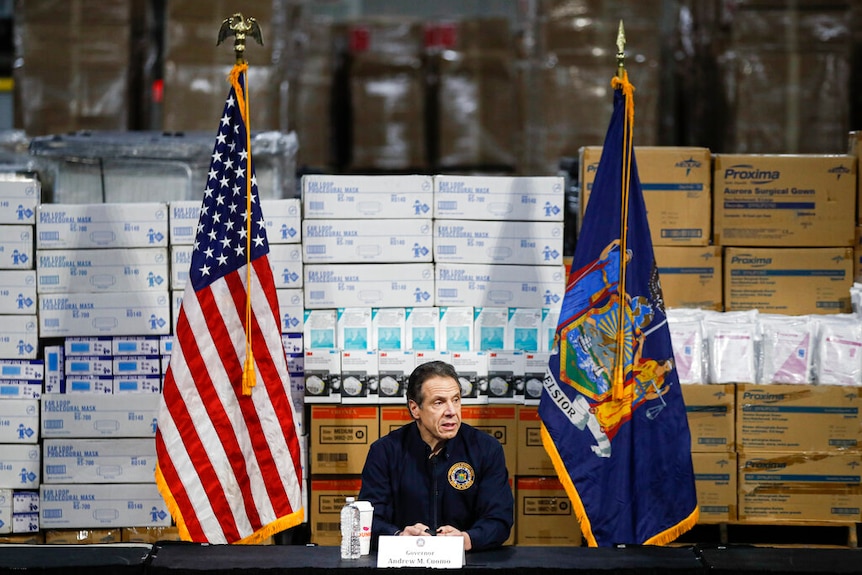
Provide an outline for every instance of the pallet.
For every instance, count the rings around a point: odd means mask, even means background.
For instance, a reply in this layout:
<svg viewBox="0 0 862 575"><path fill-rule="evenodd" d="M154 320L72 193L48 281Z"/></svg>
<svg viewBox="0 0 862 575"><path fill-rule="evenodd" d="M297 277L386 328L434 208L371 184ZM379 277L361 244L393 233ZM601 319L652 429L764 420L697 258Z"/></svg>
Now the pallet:
<svg viewBox="0 0 862 575"><path fill-rule="evenodd" d="M712 524L699 524L676 540L676 543L770 546L841 547L857 548L859 539L858 533L861 523L812 522L763 522L737 521Z"/></svg>

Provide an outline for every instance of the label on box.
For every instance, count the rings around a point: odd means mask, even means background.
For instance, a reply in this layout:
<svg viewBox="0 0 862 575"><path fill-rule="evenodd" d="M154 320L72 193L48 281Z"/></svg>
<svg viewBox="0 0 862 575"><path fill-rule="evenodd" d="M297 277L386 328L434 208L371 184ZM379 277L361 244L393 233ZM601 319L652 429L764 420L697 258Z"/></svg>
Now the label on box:
<svg viewBox="0 0 862 575"><path fill-rule="evenodd" d="M33 227L22 225L0 225L0 269L16 269L21 270L34 268Z"/></svg>
<svg viewBox="0 0 862 575"><path fill-rule="evenodd" d="M543 222L456 220L435 220L434 225L434 262L511 264L524 265L561 265L563 260L563 222Z"/></svg>
<svg viewBox="0 0 862 575"><path fill-rule="evenodd" d="M43 484L62 483L153 483L156 459L155 443L149 439L110 438L112 439L46 439L43 444L43 473L42 480Z"/></svg>
<svg viewBox="0 0 862 575"><path fill-rule="evenodd" d="M434 285L434 265L429 263L417 263L413 264L379 264L375 265L327 264L309 264L304 267L305 279L305 308L316 309L347 307L400 307L432 305Z"/></svg>
<svg viewBox="0 0 862 575"><path fill-rule="evenodd" d="M13 444L6 444L0 452L0 488L31 489L38 487L41 473L41 450L39 445Z"/></svg>
<svg viewBox="0 0 862 575"><path fill-rule="evenodd" d="M434 177L434 218L441 219L556 221L563 221L564 213L564 181L562 177L552 176L527 176L521 177L499 176L473 176L439 175Z"/></svg>
<svg viewBox="0 0 862 575"><path fill-rule="evenodd" d="M293 333L302 334L303 330L304 310L304 294L302 289L277 289L276 292L279 304L280 329L282 334Z"/></svg>
<svg viewBox="0 0 862 575"><path fill-rule="evenodd" d="M36 286L36 272L32 270L8 270L0 274L0 315L31 315L35 314L37 305Z"/></svg>
<svg viewBox="0 0 862 575"><path fill-rule="evenodd" d="M39 296L39 332L42 337L109 335L160 335L169 333L171 328L171 313L168 291L159 292L141 292L119 293L44 295Z"/></svg>
<svg viewBox="0 0 862 575"><path fill-rule="evenodd" d="M272 244L277 243L300 243L302 237L300 224L301 210L300 200L296 198L261 200L261 209L263 213L268 242ZM201 201L175 201L170 203L169 214L169 232L171 245L190 245L194 243L201 206Z"/></svg>
<svg viewBox="0 0 862 575"><path fill-rule="evenodd" d="M39 438L39 399L22 398L18 399L3 398L0 402L0 444L10 444L14 443L31 444L37 443Z"/></svg>
<svg viewBox="0 0 862 575"><path fill-rule="evenodd" d="M309 219L334 219L381 218L400 220L405 219L419 219L432 217L433 182L430 176L412 175L377 175L373 176L351 175L304 175L302 181L303 217Z"/></svg>
<svg viewBox="0 0 862 575"><path fill-rule="evenodd" d="M35 224L36 205L41 201L41 185L38 179L18 176L11 173L0 176L0 224L26 224L31 225Z"/></svg>
<svg viewBox="0 0 862 575"><path fill-rule="evenodd" d="M304 279L303 272L302 247L297 244L270 244L269 261L273 274L276 289L291 288L302 288Z"/></svg>
<svg viewBox="0 0 862 575"><path fill-rule="evenodd" d="M435 264L435 306L510 307L533 308L560 307L565 293L566 271L564 266L529 266L507 265L455 264Z"/></svg>
<svg viewBox="0 0 862 575"><path fill-rule="evenodd" d="M12 315L10 316L0 316L0 321L4 327L0 333L0 357L23 359L35 359L38 351L38 330L37 315Z"/></svg>
<svg viewBox="0 0 862 575"><path fill-rule="evenodd" d="M111 204L40 204L38 208L37 227L37 249L157 247L167 247L168 207L163 203Z"/></svg>
<svg viewBox="0 0 862 575"><path fill-rule="evenodd" d="M69 529L167 526L171 524L171 517L155 484L140 483L142 484L68 484L42 485L40 489L41 510L40 514L41 528L46 529Z"/></svg>
<svg viewBox="0 0 862 575"><path fill-rule="evenodd" d="M87 249L65 250L37 250L38 293L69 293L154 291L166 289L168 284L168 271L167 250L163 248L139 248L135 249Z"/></svg>
<svg viewBox="0 0 862 575"><path fill-rule="evenodd" d="M154 437L161 397L155 394L151 395L144 394L138 395L127 394L113 395L79 394L72 395L46 394L41 400L41 422L42 436L46 438L72 437L83 438L94 437Z"/></svg>
<svg viewBox="0 0 862 575"><path fill-rule="evenodd" d="M430 219L378 220L353 219L349 220L307 220L303 220L303 259L305 263L391 263L432 262L432 228Z"/></svg>

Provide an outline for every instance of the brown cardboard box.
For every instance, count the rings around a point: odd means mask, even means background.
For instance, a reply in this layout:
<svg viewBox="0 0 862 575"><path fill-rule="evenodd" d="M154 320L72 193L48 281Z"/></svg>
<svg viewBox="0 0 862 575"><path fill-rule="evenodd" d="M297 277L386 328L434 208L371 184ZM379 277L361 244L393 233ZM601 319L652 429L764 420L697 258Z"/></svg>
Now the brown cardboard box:
<svg viewBox="0 0 862 575"><path fill-rule="evenodd" d="M380 435L381 437L414 420L406 405L385 405L380 407Z"/></svg>
<svg viewBox="0 0 862 575"><path fill-rule="evenodd" d="M790 315L847 313L851 311L849 291L853 282L853 249L849 247L825 248L726 248L724 259L724 311L741 311L753 309L766 312Z"/></svg>
<svg viewBox="0 0 862 575"><path fill-rule="evenodd" d="M121 531L122 542L143 543L155 543L159 541L181 541L178 528L179 527L173 526L167 527L124 527Z"/></svg>
<svg viewBox="0 0 862 575"><path fill-rule="evenodd" d="M310 447L309 460L311 474L315 475L328 474L361 474L370 445L379 437L379 415L377 406L311 405Z"/></svg>
<svg viewBox="0 0 862 575"><path fill-rule="evenodd" d="M714 156L714 229L713 244L725 246L796 246L819 247L852 245L857 183L856 159L848 155L729 155L719 154Z"/></svg>
<svg viewBox="0 0 862 575"><path fill-rule="evenodd" d="M550 458L544 448L541 437L541 420L538 414L538 406L519 406L518 413L518 438L516 475L539 476L555 476L556 472Z"/></svg>
<svg viewBox="0 0 862 575"><path fill-rule="evenodd" d="M310 505L311 542L318 545L331 546L340 545L341 538L340 531L340 512L345 503L345 498L349 496L357 498L361 487L361 477L316 478L312 477L311 482Z"/></svg>
<svg viewBox="0 0 862 575"><path fill-rule="evenodd" d="M733 452L716 453L692 452L692 461L695 474L695 479L699 512L699 524L723 523L737 520L737 454Z"/></svg>
<svg viewBox="0 0 862 575"><path fill-rule="evenodd" d="M862 283L862 226L856 226L856 239L854 247L854 281L858 283Z"/></svg>
<svg viewBox="0 0 862 575"><path fill-rule="evenodd" d="M552 546L580 546L582 542L581 531L571 503L557 477L519 477L516 481L516 545Z"/></svg>
<svg viewBox="0 0 862 575"><path fill-rule="evenodd" d="M862 389L845 386L819 385L793 385L773 384L767 385L737 384L736 398L737 414L736 432L737 450L753 453L759 451L858 451L862 445L862 417L859 410L862 405Z"/></svg>
<svg viewBox="0 0 862 575"><path fill-rule="evenodd" d="M517 439L518 432L515 405L462 405L462 422L466 423L495 437L502 445L510 477L514 474L517 458Z"/></svg>
<svg viewBox="0 0 862 575"><path fill-rule="evenodd" d="M849 133L849 154L856 157L857 161L857 191L856 195L857 211L857 224L862 225L862 178L858 178L858 173L859 165L862 164L862 131L853 131Z"/></svg>
<svg viewBox="0 0 862 575"><path fill-rule="evenodd" d="M693 452L722 452L733 451L735 447L735 392L733 384L687 384L681 386L691 437L691 448Z"/></svg>
<svg viewBox="0 0 862 575"><path fill-rule="evenodd" d="M722 289L722 259L721 248L716 246L691 247L683 246L654 246L654 253L660 279L665 306L669 308L696 308L723 311Z"/></svg>
<svg viewBox="0 0 862 575"><path fill-rule="evenodd" d="M692 147L667 147L635 146L635 153L653 244L657 246L705 246L709 244L711 231L711 157L709 149ZM581 211L585 211L602 152L602 147L585 147L580 150L582 193Z"/></svg>
<svg viewBox="0 0 862 575"><path fill-rule="evenodd" d="M856 453L799 452L776 452L738 453L738 464L739 468L738 519L742 521L817 521L849 523L859 522L862 505L862 487L859 470L862 463L862 454Z"/></svg>

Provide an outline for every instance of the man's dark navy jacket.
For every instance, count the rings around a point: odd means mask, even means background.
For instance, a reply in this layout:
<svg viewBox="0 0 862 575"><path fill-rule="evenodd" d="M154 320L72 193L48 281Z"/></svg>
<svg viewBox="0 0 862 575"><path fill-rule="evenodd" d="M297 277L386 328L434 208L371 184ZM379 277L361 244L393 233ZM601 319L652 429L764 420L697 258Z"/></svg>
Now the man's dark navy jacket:
<svg viewBox="0 0 862 575"><path fill-rule="evenodd" d="M415 523L424 523L434 530L441 526L448 525L469 533L473 550L479 550L499 546L508 538L513 522L514 503L502 447L499 442L488 434L462 423L456 437L448 441L438 455L429 459L431 449L421 438L417 424L413 421L379 439L371 445L362 474L362 484L359 499L370 501L374 507L372 540L376 546L378 535L391 535Z"/></svg>

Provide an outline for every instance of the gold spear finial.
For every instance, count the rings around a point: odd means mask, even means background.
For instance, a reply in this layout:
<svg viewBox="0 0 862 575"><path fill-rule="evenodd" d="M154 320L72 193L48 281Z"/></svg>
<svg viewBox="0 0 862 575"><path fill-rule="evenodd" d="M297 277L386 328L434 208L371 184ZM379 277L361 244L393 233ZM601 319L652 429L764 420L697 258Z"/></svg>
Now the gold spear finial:
<svg viewBox="0 0 862 575"><path fill-rule="evenodd" d="M625 41L626 43L623 21L620 20L617 39L616 41L617 49L617 53L616 57L617 63L617 76L621 78L625 69Z"/></svg>
<svg viewBox="0 0 862 575"><path fill-rule="evenodd" d="M261 45L263 45L261 30L259 25L255 19L251 17L245 19L241 13L236 13L223 21L219 30L217 45L219 45L228 37L232 35L235 37L234 44L235 55L237 64L241 64L246 62L244 56L246 36L249 36L257 41Z"/></svg>

